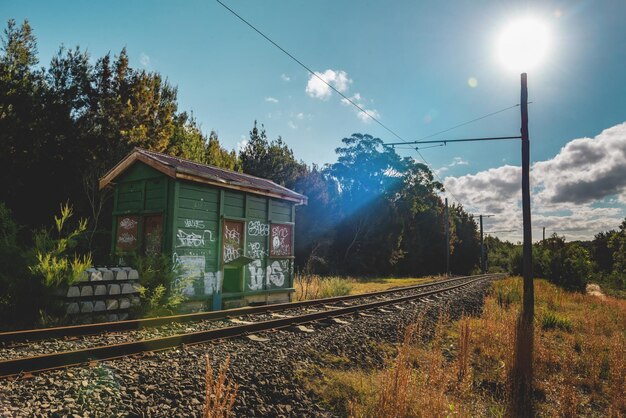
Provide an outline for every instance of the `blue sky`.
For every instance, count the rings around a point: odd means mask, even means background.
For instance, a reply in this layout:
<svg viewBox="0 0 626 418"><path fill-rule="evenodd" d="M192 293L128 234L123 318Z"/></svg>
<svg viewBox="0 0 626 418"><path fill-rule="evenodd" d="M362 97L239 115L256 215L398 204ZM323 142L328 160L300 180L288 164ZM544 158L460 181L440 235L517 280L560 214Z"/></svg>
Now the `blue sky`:
<svg viewBox="0 0 626 418"><path fill-rule="evenodd" d="M338 82L344 93L378 116L381 121L407 140L414 140L519 102L519 74L506 69L496 55L496 39L508 22L528 14L545 21L552 35L552 47L543 64L529 72L530 125L532 161L539 164L534 184L538 197L533 202L537 221L570 238L585 238L602 229L616 228L625 215L626 183L618 181L621 173L626 180L626 167L615 163L614 153L626 155L626 36L626 1L412 1L396 2L364 1L230 1L225 3L313 69ZM86 47L94 59L126 46L133 66L160 72L177 86L180 110L192 110L206 132L216 129L224 146L235 149L247 135L255 119L264 124L270 140L280 135L306 163L331 163L341 139L355 132L369 133L386 141L399 141L378 125L359 117L357 110L342 103L339 97L308 84L311 75L213 1L6 2L0 4L1 18L29 19L38 38L41 65L46 65L60 45ZM450 191L475 213L497 212L486 228L514 230L518 228L515 171L506 168L519 166L519 144L515 142L454 145L421 151L426 159L446 182ZM519 109L514 109L452 131L441 138L512 135L519 134ZM582 178L549 168L576 158L576 146L568 151L566 146L577 138L589 138L580 145L608 153L605 159L576 162L595 178ZM501 180L505 172L512 176L505 191L492 187L490 196L481 180L495 176ZM522 235L516 231L499 235L516 241ZM607 190L580 197L576 187L582 190ZM572 193L564 197L555 187ZM402 151L403 155L418 156L413 151ZM599 164L613 169L591 169ZM606 136L611 138L610 147L604 146ZM490 205L485 196L500 203ZM603 219L590 225L588 219Z"/></svg>

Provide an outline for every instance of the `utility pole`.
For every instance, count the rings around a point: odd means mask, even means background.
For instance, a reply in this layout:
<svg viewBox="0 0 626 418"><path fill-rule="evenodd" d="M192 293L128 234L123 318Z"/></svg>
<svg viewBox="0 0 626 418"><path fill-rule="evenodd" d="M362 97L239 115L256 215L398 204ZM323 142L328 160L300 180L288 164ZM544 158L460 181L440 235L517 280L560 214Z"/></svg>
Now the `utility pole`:
<svg viewBox="0 0 626 418"><path fill-rule="evenodd" d="M445 225L446 247L446 276L449 277L450 275L450 264L449 266L450 259L449 261L450 255L450 250L449 227L449 217L448 200L449 199L445 198Z"/></svg>
<svg viewBox="0 0 626 418"><path fill-rule="evenodd" d="M530 169L530 151L528 121L528 106L527 73L521 73L521 128L522 168L522 198L523 220L523 280L524 284L523 313L524 322L531 327L534 316L534 293L532 271L532 235L531 222L530 199L529 171Z"/></svg>
<svg viewBox="0 0 626 418"><path fill-rule="evenodd" d="M484 246L483 220L483 217L487 218L495 216L493 215L485 215L481 214L479 215L480 223L480 264L481 272L484 274L486 271L486 256Z"/></svg>
<svg viewBox="0 0 626 418"><path fill-rule="evenodd" d="M480 259L481 273L485 275L485 257L484 248L483 229L483 214L479 215L480 223Z"/></svg>
<svg viewBox="0 0 626 418"><path fill-rule="evenodd" d="M513 387L514 401L513 414L519 417L533 417L533 412L532 394L534 330L534 293L532 271L532 247L530 201L529 169L530 165L530 153L528 123L528 108L527 73L521 73L521 143L522 165L522 199L523 221L523 308L518 322L516 339Z"/></svg>
<svg viewBox="0 0 626 418"><path fill-rule="evenodd" d="M543 242L545 242L545 229L547 228L543 227Z"/></svg>

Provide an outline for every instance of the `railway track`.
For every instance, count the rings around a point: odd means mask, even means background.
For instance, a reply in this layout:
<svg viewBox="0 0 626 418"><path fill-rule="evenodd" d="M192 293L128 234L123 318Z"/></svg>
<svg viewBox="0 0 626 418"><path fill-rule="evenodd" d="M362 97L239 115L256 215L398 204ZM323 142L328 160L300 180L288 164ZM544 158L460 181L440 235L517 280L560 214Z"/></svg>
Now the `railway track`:
<svg viewBox="0 0 626 418"><path fill-rule="evenodd" d="M187 344L195 344L299 325L416 300L450 292L457 292L478 281L500 278L499 275L468 276L372 293L273 305L242 308L231 310L116 322L0 333L0 378L123 357L145 352L163 350Z"/></svg>

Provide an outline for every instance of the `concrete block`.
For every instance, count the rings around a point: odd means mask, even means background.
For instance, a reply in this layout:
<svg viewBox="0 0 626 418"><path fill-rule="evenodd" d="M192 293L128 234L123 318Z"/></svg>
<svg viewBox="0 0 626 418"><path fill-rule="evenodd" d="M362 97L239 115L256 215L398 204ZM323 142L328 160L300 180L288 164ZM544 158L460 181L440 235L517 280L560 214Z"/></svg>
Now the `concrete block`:
<svg viewBox="0 0 626 418"><path fill-rule="evenodd" d="M107 317L107 321L110 322L115 322L119 320L119 318L117 314L109 314Z"/></svg>
<svg viewBox="0 0 626 418"><path fill-rule="evenodd" d="M95 301L93 304L93 311L96 312L101 312L106 310L106 305L104 301Z"/></svg>
<svg viewBox="0 0 626 418"><path fill-rule="evenodd" d="M93 287L88 285L89 286L81 286L80 295L82 297L88 297L93 296Z"/></svg>
<svg viewBox="0 0 626 418"><path fill-rule="evenodd" d="M124 270L119 269L116 271L114 271L115 280L118 280L123 281L128 280L128 275L126 271Z"/></svg>
<svg viewBox="0 0 626 418"><path fill-rule="evenodd" d="M140 304L140 298L136 296L135 296L131 298L131 305L134 306L139 306Z"/></svg>
<svg viewBox="0 0 626 418"><path fill-rule="evenodd" d="M139 275L138 271L134 269L130 269L128 272L128 280L135 280L139 279Z"/></svg>
<svg viewBox="0 0 626 418"><path fill-rule="evenodd" d="M130 300L127 298L122 298L120 299L119 300L119 309L128 309L131 307Z"/></svg>
<svg viewBox="0 0 626 418"><path fill-rule="evenodd" d="M108 294L107 293L107 287L104 285L96 285L92 288L94 288L94 295L99 296Z"/></svg>
<svg viewBox="0 0 626 418"><path fill-rule="evenodd" d="M77 286L70 286L66 295L66 297L70 298L71 297L79 297L80 295L80 288Z"/></svg>
<svg viewBox="0 0 626 418"><path fill-rule="evenodd" d="M86 270L86 271L88 274L89 281L100 281L103 279L102 274L102 272L101 272L94 268Z"/></svg>
<svg viewBox="0 0 626 418"><path fill-rule="evenodd" d="M106 268L101 268L97 269L102 273L102 280L114 280L114 276L112 271L110 269Z"/></svg>
<svg viewBox="0 0 626 418"><path fill-rule="evenodd" d="M109 310L115 310L119 308L119 303L117 299L107 299L106 304L106 309Z"/></svg>
<svg viewBox="0 0 626 418"><path fill-rule="evenodd" d="M129 294L134 293L137 291L133 285L129 283L125 283L121 285L121 293L124 294Z"/></svg>
<svg viewBox="0 0 626 418"><path fill-rule="evenodd" d="M127 313L122 313L118 314L118 320L121 321L127 320L129 318L129 314Z"/></svg>
<svg viewBox="0 0 626 418"><path fill-rule="evenodd" d="M118 295L121 293L121 289L119 284L109 284L107 287L107 293L110 295Z"/></svg>
<svg viewBox="0 0 626 418"><path fill-rule="evenodd" d="M93 312L93 302L89 301L82 301L84 302L80 302L80 312L83 313L89 313Z"/></svg>
<svg viewBox="0 0 626 418"><path fill-rule="evenodd" d="M70 315L77 314L80 312L80 307L78 303L74 302L75 303L68 303L66 306L66 314Z"/></svg>

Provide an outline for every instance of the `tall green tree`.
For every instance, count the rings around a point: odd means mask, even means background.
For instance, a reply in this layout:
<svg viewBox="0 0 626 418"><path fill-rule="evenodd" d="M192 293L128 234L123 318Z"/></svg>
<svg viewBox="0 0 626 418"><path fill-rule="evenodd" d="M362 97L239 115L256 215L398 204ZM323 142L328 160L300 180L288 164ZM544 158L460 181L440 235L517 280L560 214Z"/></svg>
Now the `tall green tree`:
<svg viewBox="0 0 626 418"><path fill-rule="evenodd" d="M259 129L256 120L250 133L249 140L241 151L239 155L243 172L256 176L266 178L286 187L293 188L297 180L307 172L307 166L301 161L297 161L292 151L284 142L280 136L274 141L268 141L264 126Z"/></svg>

